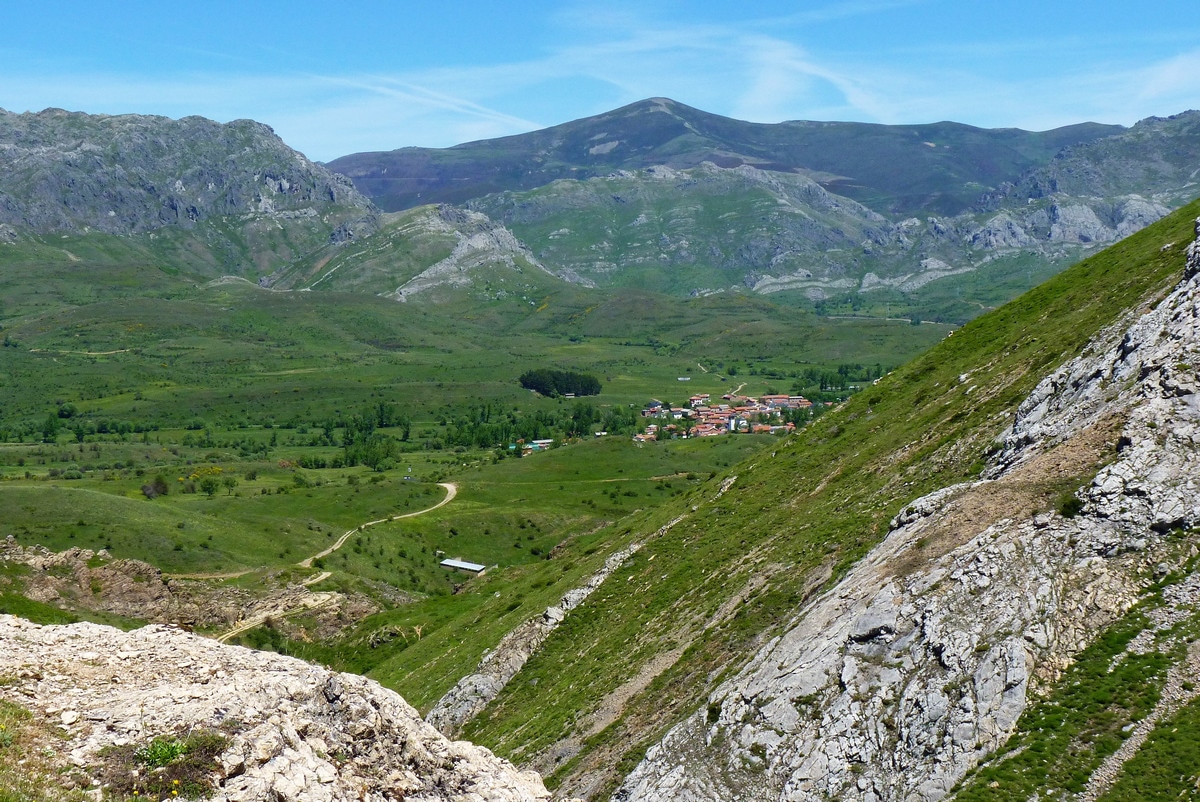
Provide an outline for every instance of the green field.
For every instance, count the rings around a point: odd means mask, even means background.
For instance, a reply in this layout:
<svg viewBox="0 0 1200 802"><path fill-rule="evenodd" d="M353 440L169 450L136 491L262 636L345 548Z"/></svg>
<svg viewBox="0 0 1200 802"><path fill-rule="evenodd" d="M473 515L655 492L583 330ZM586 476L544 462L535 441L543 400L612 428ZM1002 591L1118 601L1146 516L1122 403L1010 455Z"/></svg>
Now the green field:
<svg viewBox="0 0 1200 802"><path fill-rule="evenodd" d="M421 517L373 525L315 567L333 574L322 586L361 590L391 606L385 587L433 601L413 608L423 617L462 581L437 565L447 554L513 570L543 562L556 547L679 496L776 441L771 437L738 436L637 446L629 438L646 424L639 411L652 397L679 406L692 394L804 392L817 399L839 400L946 336L944 326L828 319L742 295L681 301L647 293L600 293L558 286L535 303L508 299L482 305L462 298L415 305L352 293L272 292L238 280L207 283L163 267L162 243L109 237L68 237L8 247L0 274L0 327L0 535L57 551L75 547L146 561L170 574L243 573L242 587L282 570L297 580L309 575L294 566L361 524L424 510L444 497L438 482L454 482L459 490L453 504ZM542 397L521 388L516 379L526 369L547 365L599 377L602 394L578 399ZM362 421L387 454L364 462L349 445ZM519 440L550 438L563 447L518 460Z"/></svg>
<svg viewBox="0 0 1200 802"><path fill-rule="evenodd" d="M404 303L345 292L271 292L240 282L193 284L169 277L108 295L101 285L114 255L54 265L81 281L40 294L23 269L0 272L5 298L0 370L0 537L57 550L78 547L146 561L171 574L224 573L238 589L265 593L283 583L322 578L313 588L369 598L375 611L321 640L308 640L314 614L298 613L242 634L240 641L372 675L425 711L509 631L586 581L613 551L636 542L644 547L568 618L464 735L515 760L538 765L555 785L598 770L607 784L818 591L876 544L899 508L931 490L975 476L1015 406L1041 378L1124 310L1168 286L1179 273L1179 253L1163 244L1186 241L1199 208L1193 205L960 329L895 320L825 317L735 293L680 301L644 292L595 293L575 288L531 301ZM678 405L695 393L724 394L798 391L831 405L791 436L739 435L635 444L631 435L647 423L639 411L651 397ZM517 376L537 366L567 369L599 377L602 393L582 398L541 397L521 388ZM87 609L59 610L22 600L23 575L0 575L0 604L40 621L97 616ZM488 565L482 577L447 572L438 564L448 556ZM620 716L604 720L597 711L618 688L629 688ZM520 458L521 446L544 436L556 447ZM299 565L345 536L345 545L306 568ZM578 747L569 760L549 757L565 741ZM1051 504L1058 487L1046 487L1039 503Z"/></svg>

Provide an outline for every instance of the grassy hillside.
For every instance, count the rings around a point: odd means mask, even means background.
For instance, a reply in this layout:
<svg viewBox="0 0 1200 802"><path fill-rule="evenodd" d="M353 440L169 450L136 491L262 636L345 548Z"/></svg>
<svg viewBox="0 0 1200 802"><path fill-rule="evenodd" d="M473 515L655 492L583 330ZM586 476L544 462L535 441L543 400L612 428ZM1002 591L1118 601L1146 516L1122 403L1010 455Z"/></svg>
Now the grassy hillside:
<svg viewBox="0 0 1200 802"><path fill-rule="evenodd" d="M251 631L242 640L374 675L426 710L510 630L582 583L616 550L640 542L643 549L572 615L464 735L544 772L565 790L599 796L673 723L690 712L803 604L880 540L895 512L917 496L974 475L1016 406L1046 371L1077 352L1096 331L1174 282L1199 204L1194 204L960 329L900 320L860 320L852 298L823 316L735 293L679 300L638 287L602 293L513 270L517 290L477 287L407 304L323 286L320 292L270 291L241 280L201 282L163 240L95 236L8 243L0 251L0 532L27 546L102 548L179 573L250 571L238 586L331 574L315 587L371 597L378 611L333 641L307 642L284 624ZM678 404L692 394L799 392L833 400L850 394L862 390L791 438L737 437L636 446L627 437L593 438L599 425L637 426L640 406L651 397ZM376 266L342 288L383 292L394 276L453 248L452 238L406 239L402 215L376 240L362 240L326 262L312 256L288 279L304 285L345 261ZM596 374L605 390L589 399L544 398L519 388L517 375L544 364ZM377 412L371 433L390 443L388 457L370 466L347 461L354 427ZM47 620L61 613L20 599L21 576L0 576L4 605ZM520 431L527 440L550 431L567 446L519 460L508 458ZM383 519L307 572L295 564L365 522ZM437 565L443 555L478 560L495 568L476 579L448 574ZM436 503L447 480L459 485L455 502L419 518L393 519ZM1006 280L1031 279L1034 264L1000 265ZM1046 486L1036 495L1049 507L1060 488ZM199 261L219 268L223 260L201 248ZM947 306L963 301L947 291L930 302ZM160 477L170 492L146 492ZM406 241L414 254L389 250Z"/></svg>
<svg viewBox="0 0 1200 802"><path fill-rule="evenodd" d="M430 704L513 624L550 604L603 560L607 524L677 497L777 439L759 435L637 448L629 439L650 397L679 405L691 394L802 392L835 400L945 336L946 326L825 318L739 295L679 300L644 292L602 293L553 282L529 298L510 295L481 301L466 293L407 304L356 292L275 292L238 279L209 282L172 261L156 240L90 235L16 241L0 247L0 538L12 534L19 545L91 549L149 562L170 574L248 573L235 582L253 592L332 572L317 589L369 596L383 610L340 644L291 643L278 631L251 632L246 640L392 678L412 676L414 698ZM595 374L604 386L601 395L582 399L544 398L519 387L520 373L546 364ZM356 419L385 410L390 419L374 432L392 445L388 458L370 466L346 461L348 429ZM295 566L359 524L424 509L444 496L439 480L459 483L456 503L427 516L373 526L310 571ZM437 565L446 553L502 567L468 593L450 594L462 581ZM478 636L444 660L442 623L457 622L464 610L479 618ZM517 438L569 438L569 446L526 460L508 459ZM18 600L19 582L3 586L7 606L49 621L62 614ZM586 543L579 559L546 560L565 541ZM391 632L386 646L365 644L380 630ZM593 431L612 428L614 437L596 440ZM432 668L413 673L409 659Z"/></svg>
<svg viewBox="0 0 1200 802"><path fill-rule="evenodd" d="M1084 262L1002 308L975 321L783 445L731 470L675 502L624 522L609 540L613 547L644 539L646 547L563 625L486 712L467 727L466 736L543 770L566 790L596 792L611 785L671 723L695 709L704 694L774 632L808 598L885 535L889 519L911 499L976 474L994 437L1011 423L1013 409L1047 370L1075 354L1095 332L1141 303L1160 295L1179 277L1182 244L1190 241L1200 203L1194 203L1157 225Z"/></svg>

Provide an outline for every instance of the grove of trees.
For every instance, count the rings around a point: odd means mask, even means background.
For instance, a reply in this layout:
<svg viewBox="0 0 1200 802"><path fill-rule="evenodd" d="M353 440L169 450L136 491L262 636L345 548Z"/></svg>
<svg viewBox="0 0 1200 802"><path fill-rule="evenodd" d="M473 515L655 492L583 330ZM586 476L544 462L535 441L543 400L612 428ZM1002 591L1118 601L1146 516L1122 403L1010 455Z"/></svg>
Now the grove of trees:
<svg viewBox="0 0 1200 802"><path fill-rule="evenodd" d="M585 396L600 394L601 386L599 379L592 375L546 368L540 368L525 372L518 378L521 386L549 397L565 395Z"/></svg>

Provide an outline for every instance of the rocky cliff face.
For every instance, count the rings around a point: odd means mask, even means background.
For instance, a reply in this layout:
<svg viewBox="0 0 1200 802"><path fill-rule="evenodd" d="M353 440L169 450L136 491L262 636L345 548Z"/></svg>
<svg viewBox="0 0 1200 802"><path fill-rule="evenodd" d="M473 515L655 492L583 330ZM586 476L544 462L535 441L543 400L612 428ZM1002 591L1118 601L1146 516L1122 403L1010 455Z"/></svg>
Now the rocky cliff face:
<svg viewBox="0 0 1200 802"><path fill-rule="evenodd" d="M1046 378L1022 405L994 460L978 482L945 489L913 503L894 520L889 536L831 590L800 612L787 632L764 647L737 676L721 686L699 710L652 749L615 795L619 800L902 800L943 798L966 772L1006 742L1035 688L1050 684L1099 630L1124 614L1154 580L1182 566L1197 551L1191 539L1170 536L1199 522L1200 420L1196 375L1200 360L1200 239L1188 248L1185 278L1162 303L1098 337L1084 353ZM1048 485L1072 480L1079 490L1055 512L1039 511L1034 497ZM1188 580L1170 599L1180 611L1197 601Z"/></svg>
<svg viewBox="0 0 1200 802"><path fill-rule="evenodd" d="M57 782L74 787L99 787L101 782L128 787L153 787L154 769L113 764L121 755L134 754L155 742L171 744L197 733L211 733L222 746L205 778L216 800L304 800L310 802L395 799L524 802L550 799L538 775L519 771L481 747L445 740L397 695L364 678L332 672L294 659L220 644L170 627L154 626L128 633L92 624L41 627L11 616L0 616L0 696L59 728L61 735L42 744L61 766Z"/></svg>
<svg viewBox="0 0 1200 802"><path fill-rule="evenodd" d="M76 232L93 230L116 234L147 232L165 226L191 227L208 218L233 215L264 215L287 219L318 218L337 210L336 219L326 220L332 238L344 237L357 230L367 230L374 224L375 208L345 179L288 148L267 125L243 119L223 125L197 116L178 120L144 115L103 116L48 109L38 113L15 114L0 110L0 169L6 177L0 192L0 223L32 231Z"/></svg>

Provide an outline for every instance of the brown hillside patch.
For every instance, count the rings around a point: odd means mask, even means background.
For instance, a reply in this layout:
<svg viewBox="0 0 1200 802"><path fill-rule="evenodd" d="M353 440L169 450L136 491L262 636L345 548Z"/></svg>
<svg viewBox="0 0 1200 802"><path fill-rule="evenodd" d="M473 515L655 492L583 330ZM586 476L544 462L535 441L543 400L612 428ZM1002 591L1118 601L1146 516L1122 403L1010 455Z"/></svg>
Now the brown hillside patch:
<svg viewBox="0 0 1200 802"><path fill-rule="evenodd" d="M907 551L888 567L894 575L903 576L970 540L999 520L1028 518L1051 509L1056 499L1064 492L1072 491L1088 480L1115 455L1116 443L1125 422L1124 415L1112 414L1101 419L1074 436L1053 446L996 480L967 489L953 498L933 516L915 548Z"/></svg>

